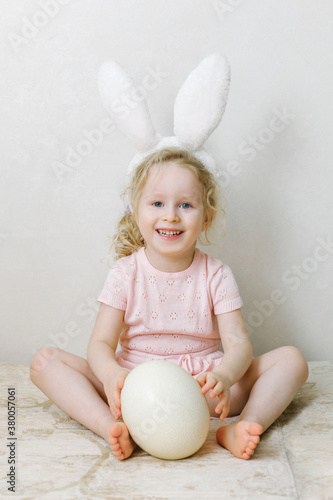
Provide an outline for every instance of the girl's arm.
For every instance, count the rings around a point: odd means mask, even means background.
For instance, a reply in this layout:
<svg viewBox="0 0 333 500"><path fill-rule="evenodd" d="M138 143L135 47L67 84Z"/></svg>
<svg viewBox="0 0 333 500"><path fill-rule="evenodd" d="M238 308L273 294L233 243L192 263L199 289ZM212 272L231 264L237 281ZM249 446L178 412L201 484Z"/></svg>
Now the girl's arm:
<svg viewBox="0 0 333 500"><path fill-rule="evenodd" d="M240 309L227 313L221 314L217 316L218 323L222 344L224 354L220 364L213 371L219 374L224 380L228 381L230 387L243 376L251 364L253 352L252 347L246 329L245 323Z"/></svg>
<svg viewBox="0 0 333 500"><path fill-rule="evenodd" d="M115 354L119 338L123 325L124 311L116 309L105 304L101 303L92 334L88 345L87 354L88 364L98 379L103 383L105 392L113 415L117 418L121 415L120 404L120 393L129 370L121 367L116 361Z"/></svg>
<svg viewBox="0 0 333 500"><path fill-rule="evenodd" d="M230 407L230 387L240 379L245 373L249 367L252 361L252 348L240 309L231 312L222 314L217 316L219 329L224 353L220 363L212 372L204 372L196 378L204 395L211 390L210 395L212 399L219 397L219 402L215 409L216 413L221 413L220 418L222 420L227 417Z"/></svg>
<svg viewBox="0 0 333 500"><path fill-rule="evenodd" d="M116 368L120 368L115 358L115 354L119 338L123 325L124 311L116 309L101 302L91 337L88 345L87 354L87 359L90 367L99 380L103 383Z"/></svg>

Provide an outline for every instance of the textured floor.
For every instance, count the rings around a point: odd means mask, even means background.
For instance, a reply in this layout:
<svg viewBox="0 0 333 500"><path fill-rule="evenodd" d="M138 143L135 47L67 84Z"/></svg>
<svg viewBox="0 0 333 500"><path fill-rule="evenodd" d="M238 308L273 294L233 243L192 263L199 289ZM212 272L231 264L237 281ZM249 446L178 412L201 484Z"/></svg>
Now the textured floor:
<svg viewBox="0 0 333 500"><path fill-rule="evenodd" d="M310 362L310 378L278 421L264 435L254 457L247 461L237 459L215 442L215 431L220 424L218 420L211 421L211 429L206 443L194 456L180 461L165 461L154 458L139 450L128 460L120 462L113 457L104 441L69 418L52 404L30 381L28 375L28 366L23 364L0 364L1 407L0 434L1 441L0 458L1 473L0 482L0 498L31 499L143 499L257 499L290 499L333 500L333 364L328 362ZM17 473L16 494L7 491L6 475L9 471L7 441L7 387L15 387L17 402L16 416L17 426L16 458Z"/></svg>

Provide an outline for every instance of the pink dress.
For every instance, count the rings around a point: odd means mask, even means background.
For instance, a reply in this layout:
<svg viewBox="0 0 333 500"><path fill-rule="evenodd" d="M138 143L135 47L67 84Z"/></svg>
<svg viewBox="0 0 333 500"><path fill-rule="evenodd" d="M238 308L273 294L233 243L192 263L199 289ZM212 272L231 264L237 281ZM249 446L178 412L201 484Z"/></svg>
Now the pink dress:
<svg viewBox="0 0 333 500"><path fill-rule="evenodd" d="M117 361L121 366L131 369L145 361L159 359L171 361L182 367L195 377L205 371L212 371L219 363L223 354L220 348L220 338L216 315L239 309L243 304L231 269L220 261L196 249L192 264L184 271L173 273L162 272L152 266L146 256L145 249L141 248L130 256L119 259L110 270L98 301L124 311L124 326L119 338L120 349L116 354Z"/></svg>

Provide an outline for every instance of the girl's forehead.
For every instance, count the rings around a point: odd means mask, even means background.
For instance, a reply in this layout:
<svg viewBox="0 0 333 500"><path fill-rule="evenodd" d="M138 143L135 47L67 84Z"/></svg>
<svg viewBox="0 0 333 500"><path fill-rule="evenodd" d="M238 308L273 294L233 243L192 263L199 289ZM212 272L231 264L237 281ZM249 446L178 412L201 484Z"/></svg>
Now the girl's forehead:
<svg viewBox="0 0 333 500"><path fill-rule="evenodd" d="M179 189L187 188L187 190L202 192L202 185L195 174L191 169L173 162L166 162L152 166L149 170L147 180L144 187L145 190L158 188L160 190L164 188L172 187L174 189L181 188Z"/></svg>

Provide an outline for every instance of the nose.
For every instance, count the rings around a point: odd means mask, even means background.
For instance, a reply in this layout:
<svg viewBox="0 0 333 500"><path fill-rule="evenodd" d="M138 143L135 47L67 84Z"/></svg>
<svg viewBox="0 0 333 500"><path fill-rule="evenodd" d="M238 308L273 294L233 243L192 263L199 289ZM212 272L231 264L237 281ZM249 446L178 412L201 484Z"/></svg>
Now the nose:
<svg viewBox="0 0 333 500"><path fill-rule="evenodd" d="M179 222L180 220L179 214L178 214L176 209L173 207L167 207L162 217L162 220L166 222Z"/></svg>

